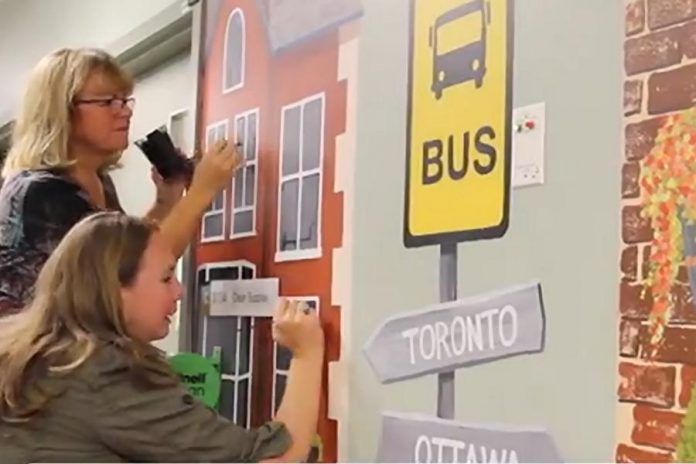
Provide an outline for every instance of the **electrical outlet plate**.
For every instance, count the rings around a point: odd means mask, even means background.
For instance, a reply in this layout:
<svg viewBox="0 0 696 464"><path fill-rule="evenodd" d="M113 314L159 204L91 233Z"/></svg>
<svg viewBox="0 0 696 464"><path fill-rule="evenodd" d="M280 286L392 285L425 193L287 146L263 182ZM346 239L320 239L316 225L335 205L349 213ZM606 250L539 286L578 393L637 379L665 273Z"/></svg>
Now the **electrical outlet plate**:
<svg viewBox="0 0 696 464"><path fill-rule="evenodd" d="M544 170L545 128L545 103L542 102L513 110L512 133L513 140L512 157L512 188L544 184L545 179Z"/></svg>

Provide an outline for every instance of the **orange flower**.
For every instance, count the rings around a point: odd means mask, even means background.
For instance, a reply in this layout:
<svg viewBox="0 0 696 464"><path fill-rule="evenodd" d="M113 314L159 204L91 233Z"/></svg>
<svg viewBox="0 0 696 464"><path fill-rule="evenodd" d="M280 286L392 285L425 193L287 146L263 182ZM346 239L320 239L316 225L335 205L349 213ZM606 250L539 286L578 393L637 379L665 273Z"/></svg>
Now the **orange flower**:
<svg viewBox="0 0 696 464"><path fill-rule="evenodd" d="M660 341L674 305L672 296L679 263L684 259L681 229L677 215L682 209L686 218L696 220L696 107L679 113L661 118L658 133L659 143L653 146L647 155L640 163L640 173L641 201L644 215L649 218L653 234L651 253L649 257L649 273L646 282L653 297L650 318L651 347L654 348ZM696 257L688 262L696 262Z"/></svg>
<svg viewBox="0 0 696 464"><path fill-rule="evenodd" d="M664 146L662 153L663 153L670 156L670 157L674 156L675 152L675 142L674 140L670 138L665 141Z"/></svg>
<svg viewBox="0 0 696 464"><path fill-rule="evenodd" d="M653 313L657 315L664 314L662 313L666 312L667 306L667 301L664 299L660 299L656 301L655 301L653 305Z"/></svg>

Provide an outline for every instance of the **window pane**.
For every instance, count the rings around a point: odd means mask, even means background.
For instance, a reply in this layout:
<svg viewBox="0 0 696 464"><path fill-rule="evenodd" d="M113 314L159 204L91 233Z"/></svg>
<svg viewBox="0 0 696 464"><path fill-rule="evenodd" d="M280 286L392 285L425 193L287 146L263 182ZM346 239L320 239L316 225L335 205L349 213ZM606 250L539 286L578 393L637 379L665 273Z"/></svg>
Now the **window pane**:
<svg viewBox="0 0 696 464"><path fill-rule="evenodd" d="M302 167L303 171L318 168L320 163L320 144L322 132L321 122L322 118L322 101L318 99L306 104L304 108L303 121L303 131L302 147L303 154Z"/></svg>
<svg viewBox="0 0 696 464"><path fill-rule="evenodd" d="M256 148L258 132L256 113L254 113L250 115L249 114L247 132L246 155L247 159L251 160L256 158Z"/></svg>
<svg viewBox="0 0 696 464"><path fill-rule="evenodd" d="M237 142L241 143L245 147L247 139L246 135L245 124L246 121L244 117L238 117L236 120L236 132Z"/></svg>
<svg viewBox="0 0 696 464"><path fill-rule="evenodd" d="M276 369L279 370L285 370L285 371L289 370L290 364L292 357L292 352L288 349L284 347L277 343L276 360Z"/></svg>
<svg viewBox="0 0 696 464"><path fill-rule="evenodd" d="M239 348L239 368L236 374L241 375L249 372L250 360L250 351L253 342L252 338L251 319L250 317L240 317Z"/></svg>
<svg viewBox="0 0 696 464"><path fill-rule="evenodd" d="M309 307L311 309L315 311L317 310L317 300L305 300L305 302Z"/></svg>
<svg viewBox="0 0 696 464"><path fill-rule="evenodd" d="M300 107L295 107L284 112L283 140L282 165L282 173L285 176L299 172L300 115Z"/></svg>
<svg viewBox="0 0 696 464"><path fill-rule="evenodd" d="M234 406L235 386L235 382L228 380L223 380L221 387L220 412L223 416L232 421L234 420Z"/></svg>
<svg viewBox="0 0 696 464"><path fill-rule="evenodd" d="M235 280L239 278L239 268L236 266L228 266L226 267L217 267L209 269L209 278L212 282L212 280Z"/></svg>
<svg viewBox="0 0 696 464"><path fill-rule="evenodd" d="M204 284L199 287L197 306L195 310L196 312L196 316L193 320L193 330L198 336L196 343L197 347L200 352L203 352L205 341L203 337L204 320L209 312L209 288L208 284Z"/></svg>
<svg viewBox="0 0 696 464"><path fill-rule="evenodd" d="M209 212L220 210L223 208L224 198L224 191L220 191L216 196L211 203L206 211L211 211Z"/></svg>
<svg viewBox="0 0 696 464"><path fill-rule="evenodd" d="M279 242L279 248L281 251L297 249L297 219L298 197L298 180L287 181L282 184L281 191L281 220Z"/></svg>
<svg viewBox="0 0 696 464"><path fill-rule="evenodd" d="M318 244L318 212L319 190L319 174L309 176L302 179L302 198L301 215L300 246L301 249L310 249L317 248Z"/></svg>
<svg viewBox="0 0 696 464"><path fill-rule="evenodd" d="M245 202L245 206L254 206L254 193L256 178L256 165L250 165L245 168L245 196L244 194Z"/></svg>
<svg viewBox="0 0 696 464"><path fill-rule="evenodd" d="M220 124L217 128L217 132L215 137L215 141L218 141L223 139L226 138L227 127L227 123L222 123L224 124Z"/></svg>
<svg viewBox="0 0 696 464"><path fill-rule="evenodd" d="M248 233L253 231L253 211L245 211L239 212L234 214L233 233L235 234Z"/></svg>
<svg viewBox="0 0 696 464"><path fill-rule="evenodd" d="M209 284L205 284L200 287L199 296L199 305L202 307L206 307L206 309L210 302L210 288Z"/></svg>
<svg viewBox="0 0 696 464"><path fill-rule="evenodd" d="M275 374L275 399L274 412L277 412L279 406L283 397L286 385L286 376L282 374Z"/></svg>
<svg viewBox="0 0 696 464"><path fill-rule="evenodd" d="M224 191L220 191L216 196L213 204L213 208L216 210L222 210L224 206Z"/></svg>
<svg viewBox="0 0 696 464"><path fill-rule="evenodd" d="M205 342L207 355L211 356L216 345L222 347L222 373L230 375L234 375L236 371L237 337L237 317L230 316L216 317L209 317L207 321L207 334Z"/></svg>
<svg viewBox="0 0 696 464"><path fill-rule="evenodd" d="M204 238L217 237L223 235L223 229L222 214L218 213L213 214L209 215L204 218L204 225L203 236Z"/></svg>
<svg viewBox="0 0 696 464"><path fill-rule="evenodd" d="M236 423L244 428L248 426L247 416L248 406L249 384L249 379L244 379L239 381L238 382L237 412Z"/></svg>
<svg viewBox="0 0 696 464"><path fill-rule="evenodd" d="M319 446L317 445L313 445L310 449L310 451L306 461L308 463L318 463L321 456L321 452Z"/></svg>
<svg viewBox="0 0 696 464"><path fill-rule="evenodd" d="M204 320L209 311L209 307L208 303L209 299L209 286L205 279L206 271L202 269L197 272L198 277L197 282L198 287L197 302L195 310L195 316L192 321L192 330L197 335L196 342L196 347L199 352L203 352L204 346L203 330Z"/></svg>
<svg viewBox="0 0 696 464"><path fill-rule="evenodd" d="M225 78L226 88L231 88L241 82L242 52L243 42L242 19L240 14L235 14L230 18L227 41L227 65Z"/></svg>
<svg viewBox="0 0 696 464"><path fill-rule="evenodd" d="M242 279L253 279L254 273L253 269L251 267L243 266L242 267Z"/></svg>
<svg viewBox="0 0 696 464"><path fill-rule="evenodd" d="M244 187L243 182L244 170L239 169L235 174L234 179L234 207L237 208L243 206L243 189Z"/></svg>

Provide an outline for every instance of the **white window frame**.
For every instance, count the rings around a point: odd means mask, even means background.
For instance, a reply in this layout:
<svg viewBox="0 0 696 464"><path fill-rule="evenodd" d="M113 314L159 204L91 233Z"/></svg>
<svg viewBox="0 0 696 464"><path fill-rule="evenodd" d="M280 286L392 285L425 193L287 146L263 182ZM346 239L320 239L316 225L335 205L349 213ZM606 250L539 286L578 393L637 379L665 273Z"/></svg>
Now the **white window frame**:
<svg viewBox="0 0 696 464"><path fill-rule="evenodd" d="M221 192L223 199L223 203L221 209L209 210L205 211L201 220L200 243L210 243L225 240L226 215L227 203L227 193L225 189ZM205 220L207 217L221 215L222 217L222 230L220 235L206 237L205 232ZM229 130L229 121L227 119L207 125L205 144L206 150L209 149L208 143L210 132L218 130L220 127L224 127L224 138L228 138ZM211 204L211 209L214 204L214 200Z"/></svg>
<svg viewBox="0 0 696 464"><path fill-rule="evenodd" d="M238 385L241 381L246 379L248 383L246 427L251 427L252 404L251 400L252 396L252 382L254 355L255 323L255 318L251 317L250 326L248 354L249 352L249 367L248 372L241 374L238 372L240 363L241 341L239 335L236 339L235 356L236 354L235 367L238 371L232 374L221 373L222 381L231 381L235 383L235 392L233 400L233 422L236 422L237 414ZM210 270L215 269L237 267L239 270L239 279L242 280L242 268L245 267L252 270L252 278L256 277L257 268L255 264L246 260L234 260L204 264L198 267L196 274L197 277L202 269L205 271L205 282L210 282ZM209 314L204 314L203 321L203 333L201 343L202 350L205 357L213 355L207 352L207 327ZM242 316L237 316L237 325L236 330L241 334L242 324ZM200 282L197 289L200 293Z"/></svg>
<svg viewBox="0 0 696 464"><path fill-rule="evenodd" d="M277 376L283 376L286 380L286 386L289 373L289 370L277 369L277 361L278 343L273 340L273 368L272 383L271 406L271 415L275 417L276 411L276 406L281 406L275 404L276 388L276 380ZM320 296L286 296L290 300L309 302L309 301L314 302L317 313L320 317L321 311L320 301Z"/></svg>
<svg viewBox="0 0 696 464"><path fill-rule="evenodd" d="M177 145L176 134L173 133L173 127L176 120L185 118L188 116L189 112L188 108L181 108L169 114L166 126L168 134L169 134L174 144L183 151L186 147ZM177 333L180 328L181 300L177 300L177 307L178 309L172 321L173 331ZM178 279L182 282L182 269L183 263L182 259L178 259L176 265L176 274Z"/></svg>
<svg viewBox="0 0 696 464"><path fill-rule="evenodd" d="M234 116L234 126L235 142L239 141L239 128L238 124L240 119L244 119L244 124L245 130L248 134L249 120L250 115L256 115L256 142L253 162L245 159L245 164L241 169L243 170L242 181L242 194L244 195L247 180L246 171L247 166L255 166L254 175L254 188L252 206L247 206L235 207L235 200L234 195L236 191L235 187L236 177L235 175L232 180L230 207L230 239L237 239L251 237L257 235L256 226L256 215L258 196L258 190L259 168L258 162L259 156L259 149L260 109L256 108ZM250 232L235 233L234 228L235 214L248 211L252 211L252 228ZM247 152L244 152L245 157Z"/></svg>
<svg viewBox="0 0 696 464"><path fill-rule="evenodd" d="M246 55L246 24L244 12L241 8L237 7L230 14L227 19L226 28L224 39L223 63L222 74L222 93L227 94L244 87L245 81ZM242 31L241 57L240 70L240 82L228 87L227 79L228 49L228 42L230 30L230 26L235 15L239 15L241 20L240 22Z"/></svg>
<svg viewBox="0 0 696 464"><path fill-rule="evenodd" d="M182 108L169 114L167 123L166 127L168 133L172 139L175 145L177 141L172 131L173 125L175 120L183 118L187 116L189 112L188 108ZM186 147L176 146L182 150ZM207 130L206 133L207 136Z"/></svg>
<svg viewBox="0 0 696 464"><path fill-rule="evenodd" d="M326 117L326 94L322 92L282 107L281 112L281 129L279 145L280 156L278 180L279 178L278 196L277 233L275 262L282 262L321 258L322 254L322 226L323 194L323 177ZM281 221L282 215L282 187L284 182L298 179L298 197L297 220L298 228L301 229L301 210L302 198L301 179L315 174L319 175L318 185L317 224L317 247L310 249L288 250L281 250L282 225ZM300 119L300 145L298 165L298 172L287 176L283 176L283 167L284 159L283 146L286 114L289 110L299 107L303 108L309 103L319 99L321 103L321 122L319 156L319 167L304 172L302 168L303 144L303 110ZM301 237L298 236L298 244Z"/></svg>

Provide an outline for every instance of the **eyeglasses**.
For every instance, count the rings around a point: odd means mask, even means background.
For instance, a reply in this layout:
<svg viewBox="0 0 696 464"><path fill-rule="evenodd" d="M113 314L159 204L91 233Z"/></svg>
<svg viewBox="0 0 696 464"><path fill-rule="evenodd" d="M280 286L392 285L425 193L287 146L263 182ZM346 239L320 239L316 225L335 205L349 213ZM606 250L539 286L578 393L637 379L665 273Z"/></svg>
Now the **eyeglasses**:
<svg viewBox="0 0 696 464"><path fill-rule="evenodd" d="M107 98L83 99L75 100L75 104L93 104L102 107L107 107L114 111L118 111L126 107L128 107L131 111L134 107L135 103L135 97L109 97Z"/></svg>

